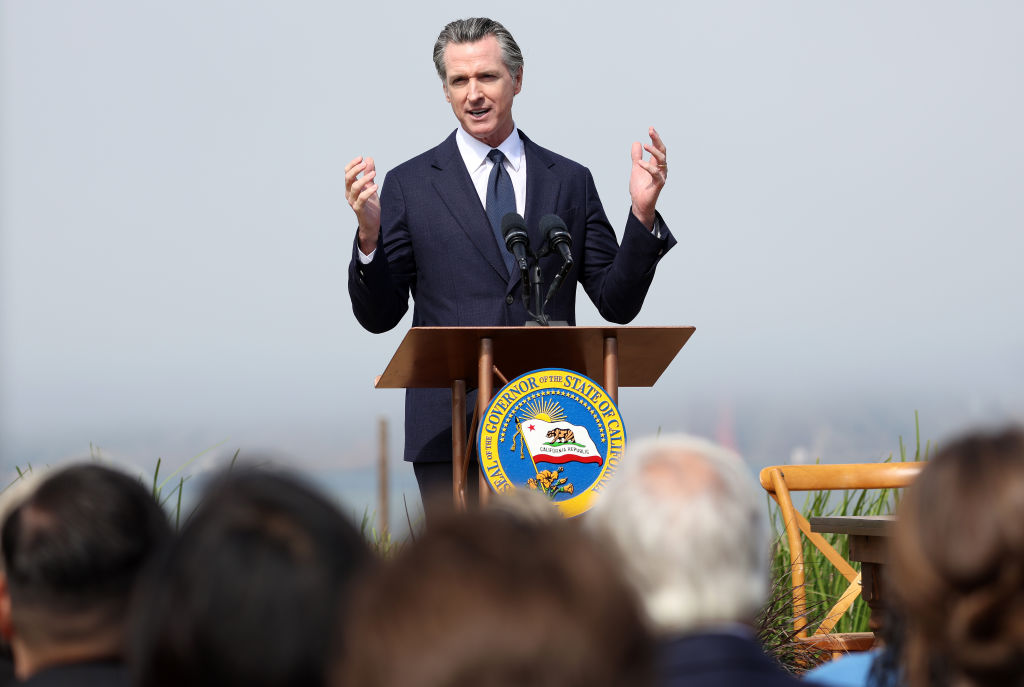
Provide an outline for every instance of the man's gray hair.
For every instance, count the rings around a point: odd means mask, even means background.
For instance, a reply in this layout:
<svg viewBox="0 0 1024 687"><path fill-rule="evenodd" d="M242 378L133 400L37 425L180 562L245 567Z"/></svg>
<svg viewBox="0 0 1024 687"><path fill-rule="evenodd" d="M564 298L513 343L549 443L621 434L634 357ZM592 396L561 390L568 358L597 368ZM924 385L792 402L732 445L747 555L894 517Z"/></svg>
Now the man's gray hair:
<svg viewBox="0 0 1024 687"><path fill-rule="evenodd" d="M765 508L751 474L737 454L706 440L682 434L635 442L628 447L619 471L590 513L589 526L611 544L621 558L629 579L634 583L655 631L665 634L693 631L707 625L753 621L767 594L768 532Z"/></svg>
<svg viewBox="0 0 1024 687"><path fill-rule="evenodd" d="M443 82L447 81L444 60L445 50L448 44L459 44L476 42L490 35L496 38L501 49L502 59L513 79L522 69L524 62L522 53L512 34L500 23L489 18L477 17L452 21L443 28L434 45L433 58L437 72Z"/></svg>

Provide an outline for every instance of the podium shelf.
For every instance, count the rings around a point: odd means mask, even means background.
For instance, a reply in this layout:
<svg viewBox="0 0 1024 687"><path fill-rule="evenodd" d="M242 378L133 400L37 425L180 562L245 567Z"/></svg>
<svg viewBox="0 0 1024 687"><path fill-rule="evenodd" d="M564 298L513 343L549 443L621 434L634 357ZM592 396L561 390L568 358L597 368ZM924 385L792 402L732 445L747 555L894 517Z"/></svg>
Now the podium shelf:
<svg viewBox="0 0 1024 687"><path fill-rule="evenodd" d="M559 367L578 371L595 380L602 380L605 368L603 349L605 338L616 338L619 361L619 386L652 387L695 330L693 327L416 327L409 330L383 373L375 383L376 388L450 388L453 380L461 379L475 382L478 375L477 360L481 339L488 338L493 341L493 358L496 366L510 380L533 369Z"/></svg>

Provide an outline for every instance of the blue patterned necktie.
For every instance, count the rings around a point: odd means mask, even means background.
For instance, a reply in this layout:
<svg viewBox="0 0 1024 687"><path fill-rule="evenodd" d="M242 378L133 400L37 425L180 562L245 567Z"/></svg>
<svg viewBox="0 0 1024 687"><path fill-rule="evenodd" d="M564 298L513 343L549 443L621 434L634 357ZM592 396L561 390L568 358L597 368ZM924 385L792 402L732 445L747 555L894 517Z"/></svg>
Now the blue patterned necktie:
<svg viewBox="0 0 1024 687"><path fill-rule="evenodd" d="M486 212L499 247L499 251L505 262L509 275L514 274L516 267L515 259L506 248L501 225L503 217L509 213L516 212L516 199L511 179L503 164L505 157L499 149L492 149L487 155L493 164L489 175L486 196Z"/></svg>

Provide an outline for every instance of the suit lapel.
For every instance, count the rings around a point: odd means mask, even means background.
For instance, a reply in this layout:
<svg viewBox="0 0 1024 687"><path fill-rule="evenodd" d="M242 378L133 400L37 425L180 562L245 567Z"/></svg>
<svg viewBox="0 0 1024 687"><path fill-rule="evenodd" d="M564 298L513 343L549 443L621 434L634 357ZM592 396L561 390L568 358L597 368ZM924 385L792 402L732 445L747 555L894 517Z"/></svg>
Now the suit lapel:
<svg viewBox="0 0 1024 687"><path fill-rule="evenodd" d="M489 221L458 149L454 132L434 150L435 154L432 165L437 171L433 186L460 228L490 266L504 280L508 280L508 272L490 227Z"/></svg>

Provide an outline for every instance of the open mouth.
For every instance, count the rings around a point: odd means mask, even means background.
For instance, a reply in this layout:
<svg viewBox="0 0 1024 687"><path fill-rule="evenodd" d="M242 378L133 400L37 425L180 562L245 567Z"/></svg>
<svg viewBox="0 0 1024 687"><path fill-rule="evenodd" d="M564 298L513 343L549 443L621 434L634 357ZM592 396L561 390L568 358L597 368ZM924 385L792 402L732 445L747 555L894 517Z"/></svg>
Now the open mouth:
<svg viewBox="0 0 1024 687"><path fill-rule="evenodd" d="M479 109L469 110L469 114L473 117L478 119L484 117L490 110L490 108Z"/></svg>

